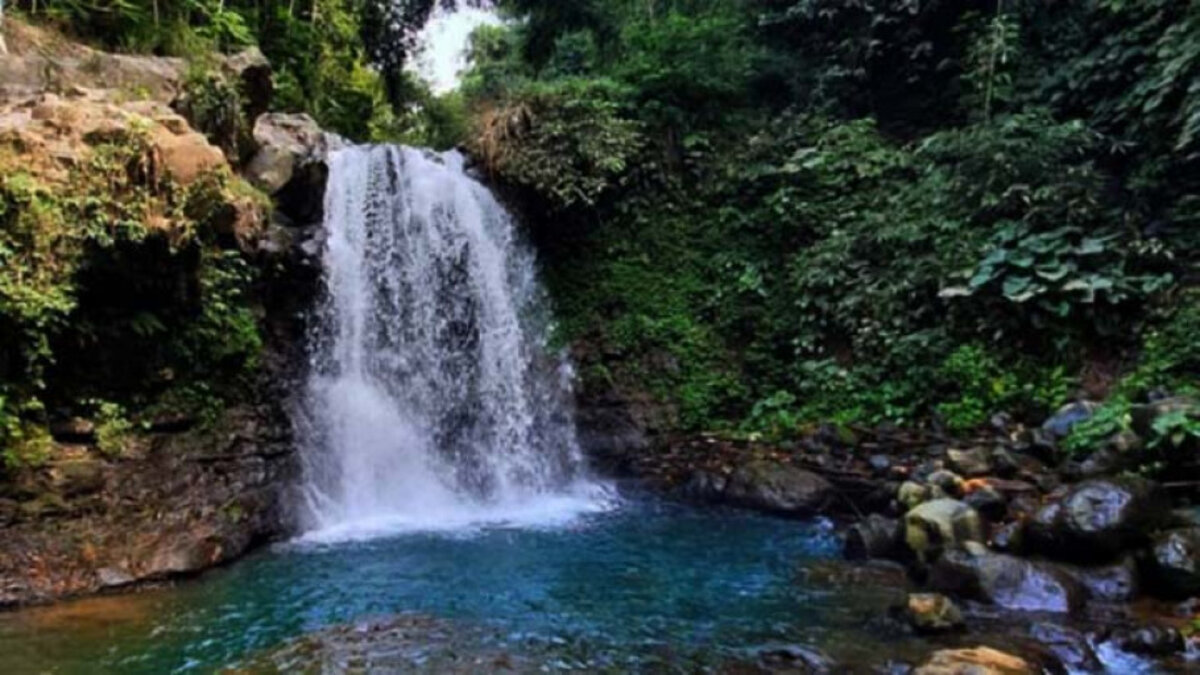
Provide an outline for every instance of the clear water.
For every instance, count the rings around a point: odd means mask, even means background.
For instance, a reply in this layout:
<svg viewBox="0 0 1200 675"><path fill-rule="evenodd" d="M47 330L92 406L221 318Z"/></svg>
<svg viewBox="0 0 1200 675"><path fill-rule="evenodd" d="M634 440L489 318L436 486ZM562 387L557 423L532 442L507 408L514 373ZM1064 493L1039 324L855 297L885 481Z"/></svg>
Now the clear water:
<svg viewBox="0 0 1200 675"><path fill-rule="evenodd" d="M4 673L136 673L211 672L307 632L363 617L412 612L497 628L505 636L587 644L590 651L621 662L660 645L733 653L780 642L822 644L835 632L861 627L863 615L840 589L805 582L796 574L800 564L837 555L837 544L827 527L724 511L699 511L653 502L636 502L614 511L583 516L572 523L546 528L492 528L436 533L412 533L390 538L333 545L288 544L174 588L0 615L0 652Z"/></svg>

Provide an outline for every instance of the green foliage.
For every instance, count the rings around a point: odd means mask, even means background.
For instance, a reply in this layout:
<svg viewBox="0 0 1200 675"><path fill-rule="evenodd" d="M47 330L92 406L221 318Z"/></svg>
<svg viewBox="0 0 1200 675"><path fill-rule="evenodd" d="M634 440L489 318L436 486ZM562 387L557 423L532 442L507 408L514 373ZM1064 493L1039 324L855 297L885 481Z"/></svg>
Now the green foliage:
<svg viewBox="0 0 1200 675"><path fill-rule="evenodd" d="M476 120L474 149L500 180L516 187L532 215L566 340L584 345L583 374L602 373L594 387L653 393L688 428L732 427L779 437L814 421L918 423L936 417L953 430L971 429L1001 410L1035 422L1065 400L1091 354L1141 354L1145 389L1194 375L1194 358L1167 327L1195 320L1174 311L1197 250L1193 235L1200 202L1187 198L1189 155L1176 153L1189 114L1193 12L1176 3L1081 3L1065 6L1020 2L913 3L903 0L851 4L829 0L755 0L749 3L590 2L570 9L534 0L507 4L527 24L481 31L475 38L475 65L464 93ZM590 151L588 144L626 128L638 141ZM1120 43L1140 66L1106 75ZM1135 105L1173 116L1140 126ZM1162 128L1181 130L1168 143Z"/></svg>
<svg viewBox="0 0 1200 675"><path fill-rule="evenodd" d="M87 402L95 410L96 436L96 445L100 452L110 458L119 458L127 449L133 429L133 424L128 419L124 408L118 404L108 401L97 400Z"/></svg>
<svg viewBox="0 0 1200 675"><path fill-rule="evenodd" d="M243 148L249 148L253 121L245 119L242 94L237 84L231 82L216 69L198 62L190 68L184 84L184 94L177 107L197 130L205 134L211 142L221 148L232 161L240 161Z"/></svg>
<svg viewBox="0 0 1200 675"><path fill-rule="evenodd" d="M1061 367L1046 373L1025 373L1003 366L994 354L977 344L967 344L956 349L943 363L936 374L941 388L958 391L955 397L937 405L936 410L950 430L967 430L981 426L993 414L1000 411L1011 411L1032 419L1046 415L1064 402L1068 394L1069 382Z"/></svg>
<svg viewBox="0 0 1200 675"><path fill-rule="evenodd" d="M162 172L148 143L134 123L132 131L99 138L65 178L24 169L7 148L0 148L0 164L9 167L0 177L0 355L0 442L12 470L44 461L52 445L44 431L47 403L55 411L74 408L78 399L95 399L84 405L98 415L101 451L118 455L131 428L122 406L129 401L144 405L166 383L209 382L221 386L255 370L262 342L248 292L254 278L246 261L235 251L220 250L216 229L235 201L260 203L227 174L213 171L184 188Z"/></svg>
<svg viewBox="0 0 1200 675"><path fill-rule="evenodd" d="M1200 393L1200 342L1196 338L1200 329L1200 293L1193 289L1182 294L1169 305L1165 316L1149 326L1145 332L1137 366L1121 383L1121 389L1132 395L1143 393L1158 387L1163 387L1170 391L1194 395Z"/></svg>
<svg viewBox="0 0 1200 675"><path fill-rule="evenodd" d="M1131 429L1132 417L1131 413L1132 405L1129 399L1122 395L1116 395L1107 401L1089 418L1074 425L1070 433L1063 443L1063 448L1070 454L1084 454L1101 447L1107 441L1118 433L1126 432Z"/></svg>
<svg viewBox="0 0 1200 675"><path fill-rule="evenodd" d="M1194 448L1200 440L1200 407L1189 410L1174 410L1156 418L1152 425L1153 436L1149 444L1150 449L1165 451L1180 451L1189 445Z"/></svg>
<svg viewBox="0 0 1200 675"><path fill-rule="evenodd" d="M515 185L531 190L545 200L553 210L595 205L605 193L620 184L630 163L642 144L637 124L621 117L623 90L612 81L585 81L569 79L546 86L534 86L515 92L510 100L486 113L481 123L481 129L472 143L474 151L483 158L489 169Z"/></svg>

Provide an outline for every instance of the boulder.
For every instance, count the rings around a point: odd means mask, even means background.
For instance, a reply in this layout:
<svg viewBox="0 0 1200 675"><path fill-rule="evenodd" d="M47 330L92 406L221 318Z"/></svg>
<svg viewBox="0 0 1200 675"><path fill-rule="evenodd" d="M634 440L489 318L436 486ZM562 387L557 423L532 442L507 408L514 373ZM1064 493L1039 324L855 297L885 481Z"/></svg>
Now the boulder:
<svg viewBox="0 0 1200 675"><path fill-rule="evenodd" d="M253 138L258 149L243 171L252 184L275 198L280 211L298 226L320 223L323 218L324 196L328 172L328 155L341 144L341 140L324 132L312 118L305 114L270 113L259 116L254 125Z"/></svg>
<svg viewBox="0 0 1200 675"><path fill-rule="evenodd" d="M1155 592L1169 598L1184 598L1200 595L1200 528L1192 527L1160 533L1153 540L1151 549L1147 559L1148 581Z"/></svg>
<svg viewBox="0 0 1200 675"><path fill-rule="evenodd" d="M961 476L970 478L989 475L992 471L991 454L986 448L977 447L964 450L952 449L948 451L946 460L948 468Z"/></svg>
<svg viewBox="0 0 1200 675"><path fill-rule="evenodd" d="M944 595L933 593L915 593L908 596L905 611L905 616L909 624L919 633L929 634L950 632L964 629L966 625L962 612L951 600Z"/></svg>
<svg viewBox="0 0 1200 675"><path fill-rule="evenodd" d="M1137 478L1111 478L1086 481L1069 488L1059 501L1044 506L1034 517L1030 532L1037 549L1049 555L1093 563L1099 558L1111 558L1144 542L1148 534L1169 518L1168 505L1153 482Z"/></svg>
<svg viewBox="0 0 1200 675"><path fill-rule="evenodd" d="M905 540L909 548L923 563L935 560L942 552L960 547L967 542L983 542L984 538L982 522L977 512L962 502L950 499L939 499L921 504L907 513L904 520Z"/></svg>
<svg viewBox="0 0 1200 675"><path fill-rule="evenodd" d="M1091 418L1099 407L1098 403L1087 401L1078 401L1066 405L1061 408L1052 416L1043 423L1042 430L1054 438L1062 438L1067 436L1075 425Z"/></svg>
<svg viewBox="0 0 1200 675"><path fill-rule="evenodd" d="M936 652L922 665L913 671L913 675L1033 675L1039 671L1025 659L989 647L982 646L973 648L941 650Z"/></svg>
<svg viewBox="0 0 1200 675"><path fill-rule="evenodd" d="M845 558L852 560L860 560L874 558L896 558L900 555L903 530L899 521L877 514L873 514L855 524L848 529L844 546Z"/></svg>
<svg viewBox="0 0 1200 675"><path fill-rule="evenodd" d="M764 461L754 461L737 468L730 476L724 492L726 500L737 505L787 515L810 515L822 512L832 504L836 494L833 485L824 478L812 472L787 464Z"/></svg>
<svg viewBox="0 0 1200 675"><path fill-rule="evenodd" d="M1086 599L1086 590L1066 572L1051 564L991 552L980 544L968 544L964 550L947 551L933 567L929 583L936 590L970 597L1007 609L1015 610L1066 613L1079 608Z"/></svg>

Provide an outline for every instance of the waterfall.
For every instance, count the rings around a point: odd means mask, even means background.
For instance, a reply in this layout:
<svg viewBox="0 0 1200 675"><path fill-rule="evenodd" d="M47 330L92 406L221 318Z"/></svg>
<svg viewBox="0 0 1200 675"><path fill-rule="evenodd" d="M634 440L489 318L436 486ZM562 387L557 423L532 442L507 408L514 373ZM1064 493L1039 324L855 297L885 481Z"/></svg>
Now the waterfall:
<svg viewBox="0 0 1200 675"><path fill-rule="evenodd" d="M372 535L401 528L451 527L487 521L554 518L602 503L602 491L587 480L570 411L570 365L548 345L549 321L531 250L520 239L512 219L488 190L465 173L462 155L388 146L341 149L331 157L325 220L328 238L324 259L327 292L318 313L300 427L304 443L306 511L313 531L352 536Z"/></svg>

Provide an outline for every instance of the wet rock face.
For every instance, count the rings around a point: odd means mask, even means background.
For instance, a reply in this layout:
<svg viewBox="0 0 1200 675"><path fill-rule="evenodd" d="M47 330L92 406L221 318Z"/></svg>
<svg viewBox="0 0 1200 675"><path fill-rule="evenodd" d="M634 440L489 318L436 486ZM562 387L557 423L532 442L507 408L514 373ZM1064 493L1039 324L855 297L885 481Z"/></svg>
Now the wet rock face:
<svg viewBox="0 0 1200 675"><path fill-rule="evenodd" d="M286 534L292 528L286 509L299 467L292 449L290 425L278 405L267 402L230 409L213 428L175 434L160 434L148 437L148 446L115 462L93 458L53 463L29 481L21 506L55 504L55 508L20 508L0 536L0 607L41 602L191 574L234 560L256 545Z"/></svg>
<svg viewBox="0 0 1200 675"><path fill-rule="evenodd" d="M1155 537L1147 561L1147 565L1151 586L1156 593L1171 598L1185 598L1200 595L1200 528L1193 527L1165 532Z"/></svg>
<svg viewBox="0 0 1200 675"><path fill-rule="evenodd" d="M780 514L801 516L819 513L826 509L834 500L835 492L831 483L815 473L790 465L764 461L756 461L737 468L730 476L724 490L724 497L729 503Z"/></svg>
<svg viewBox="0 0 1200 675"><path fill-rule="evenodd" d="M968 545L965 550L947 551L932 569L929 583L931 587L940 591L974 598L1007 609L1016 610L1067 613L1080 608L1088 596L1084 587L1063 570L1052 565L988 551L984 546Z"/></svg>
<svg viewBox="0 0 1200 675"><path fill-rule="evenodd" d="M1141 543L1151 531L1166 520L1168 513L1167 505L1154 484L1145 479L1105 479L1086 481L1071 487L1059 501L1046 506L1035 515L1031 532L1038 550L1052 556L1092 563L1098 558L1110 558Z"/></svg>

